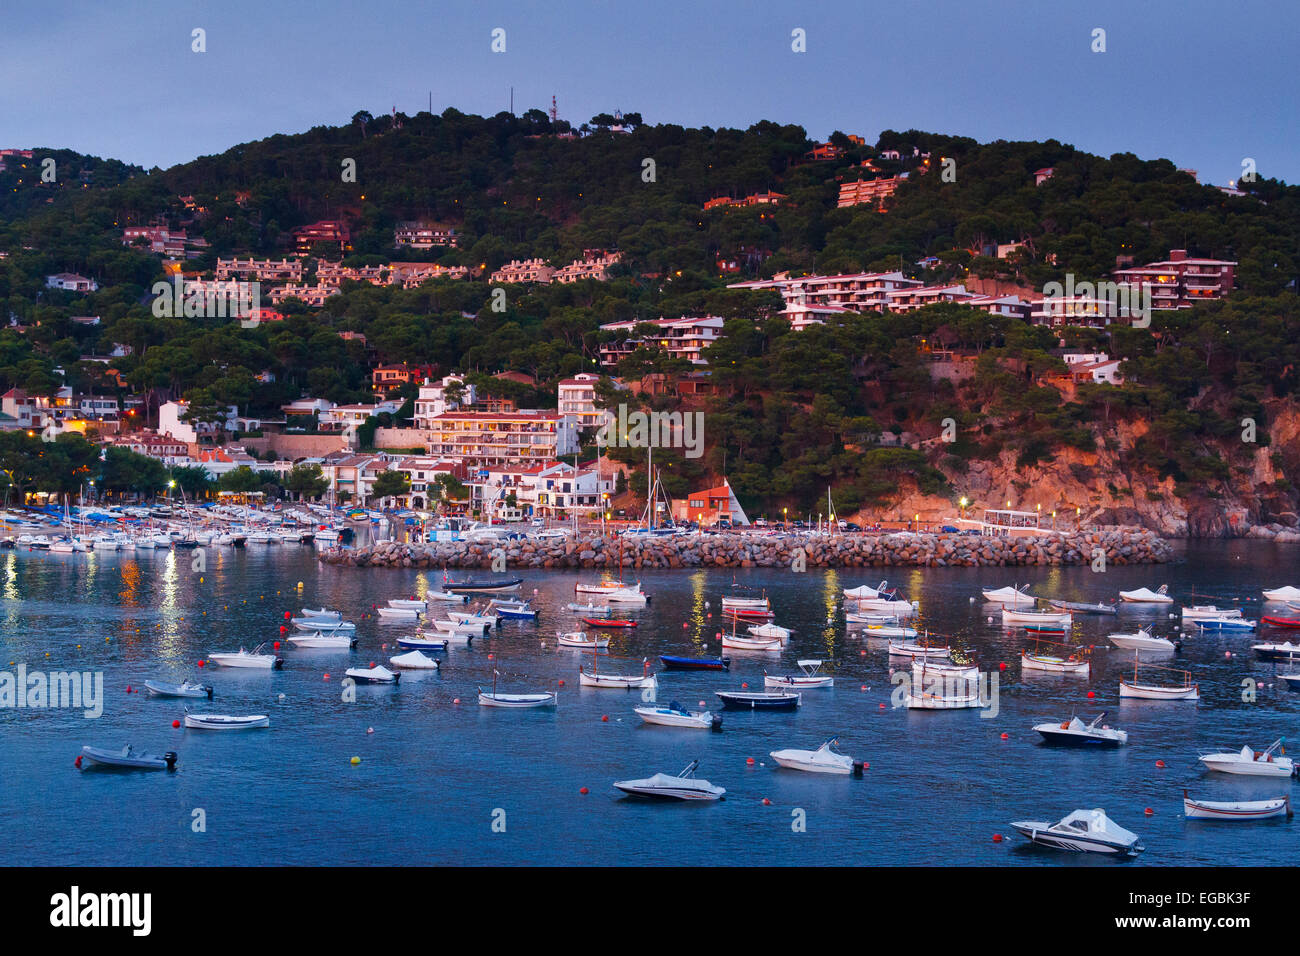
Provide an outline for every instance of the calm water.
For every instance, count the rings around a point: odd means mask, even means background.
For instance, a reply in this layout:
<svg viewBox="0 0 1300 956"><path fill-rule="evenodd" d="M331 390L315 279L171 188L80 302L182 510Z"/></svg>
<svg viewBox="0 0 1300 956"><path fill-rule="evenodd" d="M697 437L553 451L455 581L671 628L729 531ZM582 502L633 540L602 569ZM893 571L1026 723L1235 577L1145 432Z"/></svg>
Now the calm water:
<svg viewBox="0 0 1300 956"><path fill-rule="evenodd" d="M1164 584L1186 603L1242 603L1257 618L1260 587L1297 583L1297 549L1253 542L1192 544L1176 565L1110 569L888 569L891 581L921 604L921 623L971 650L983 670L1004 661L997 717L983 720L978 711L916 712L891 708L887 642L855 636L825 622L843 588L879 582L882 570L737 573L736 580L768 589L780 624L797 629L782 656L734 653L731 673L661 674L659 699L715 705L714 690L762 685L763 669L789 673L800 656L831 659L836 687L805 692L803 709L791 714L726 713L723 734L643 726L632 712L640 693L577 687L580 652L552 646L578 573L526 573L524 594L536 591L540 623L508 622L488 641L447 652L442 672L406 672L398 688L358 687L356 703L343 703L339 680L349 663L387 662L398 627L377 624L371 606L440 583L440 573L325 567L300 546L210 549L202 581L185 553L58 555L6 552L0 557L4 669L99 670L105 675L104 714L90 721L78 711L0 710L2 864L882 864L1115 865L1107 861L1026 848L1008 821L1058 818L1078 807L1100 807L1143 838L1148 850L1136 864L1290 864L1300 846L1300 829L1289 823L1208 824L1183 821L1181 789L1209 799L1250 799L1290 791L1291 783L1202 773L1195 763L1197 749L1221 744L1262 746L1300 731L1300 703L1249 650L1251 636L1193 637L1179 657L1201 683L1201 703L1118 702L1123 652L1098 648L1091 679L1020 674L1018 654L1026 638L987 623L978 588L1030 581L1036 593L1078 600L1114 600L1117 589ZM358 622L357 652L282 650L286 667L275 674L210 669L216 701L187 701L199 712L270 714L271 730L219 734L171 729L183 704L125 692L148 678L180 680L207 654L276 639L285 611L326 604ZM660 653L717 653L717 609L734 576L729 572L650 572L641 577L653 599L637 630L616 634L610 648L624 673ZM648 804L620 798L610 781L678 770L698 757L702 776L728 789L727 801L710 805ZM1042 746L1032 724L1102 711L1131 734L1129 747L1109 752L1075 752ZM767 753L785 747L813 748L836 732L843 751L871 764L863 780L776 769ZM139 750L180 753L176 774L78 772L72 764L83 744L119 748L130 741ZM475 687L490 684L494 662L508 676L502 691L561 689L557 711L504 711L476 706ZM1130 610L1116 618L1076 618L1075 637L1088 644L1147 620L1171 634L1167 612ZM1243 704L1241 682L1248 676L1265 682L1256 701ZM206 833L191 829L195 809L206 811ZM792 830L796 809L804 811L806 833Z"/></svg>

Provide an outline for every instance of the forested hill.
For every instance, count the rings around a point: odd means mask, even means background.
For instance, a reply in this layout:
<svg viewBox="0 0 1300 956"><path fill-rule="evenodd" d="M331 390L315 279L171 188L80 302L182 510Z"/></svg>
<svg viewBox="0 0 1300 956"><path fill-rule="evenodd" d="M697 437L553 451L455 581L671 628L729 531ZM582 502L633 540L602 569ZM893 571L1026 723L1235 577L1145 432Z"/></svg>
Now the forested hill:
<svg viewBox="0 0 1300 956"><path fill-rule="evenodd" d="M482 118L449 110L440 115L355 116L350 123L250 143L164 171L142 171L65 154L54 184L31 175L48 149L0 173L0 293L23 332L0 331L0 386L49 391L58 364L78 391L139 391L157 400L183 395L263 413L308 391L339 402L362 400L374 361L410 361L487 374L514 368L538 376L544 402L560 377L594 368L601 322L709 312L734 320L711 365L736 394L716 407L705 458L674 462L673 492L727 472L748 506L805 508L833 485L843 506L884 502L915 486L949 495L965 486L963 475L1009 457L1020 473L1064 457L1110 456L1127 477L1090 504L1113 512L1129 487L1161 485L1151 494L1185 500L1207 488L1226 499L1240 500L1247 472L1258 485L1257 447L1232 446L1231 433L1242 414L1257 418L1266 445L1270 423L1289 411L1299 359L1294 288L1300 269L1300 190L1262 175L1235 197L1198 182L1166 160L1093 156L1056 142L977 142L942 134L884 131L873 144L837 132L833 160L809 158L814 143L801 128L760 122L746 130L692 129L625 118L623 132L600 116L579 133L538 111ZM1138 263L1164 259L1171 248L1239 262L1233 299L1153 322L1151 330L1070 335L1071 341L1127 359L1130 384L1096 398L1043 386L1057 335L951 306L900 316L855 317L798 335L769 316L780 307L775 296L724 289L729 281L783 271L828 273L896 268L928 282L988 277L1031 290L1063 277L1106 278L1121 255ZM348 221L355 264L402 258L471 267L475 279L437 281L411 291L350 285L320 310L289 304L287 321L251 331L219 319L155 319L147 307L148 286L161 276L161 259L120 241L124 226L164 222L210 244L186 269L210 270L219 255L285 255L290 230L323 218ZM625 258L609 281L513 289L505 312L491 311L486 273L509 260L542 257L561 265L589 249L619 250ZM401 254L392 249L394 225L415 218L451 224L463 237L456 250ZM979 374L964 384L930 379L923 339L981 356ZM908 173L883 214L873 206L836 208L840 183ZM875 446L882 431L933 439L946 416L962 422L962 442L922 454ZM90 296L44 290L44 276L61 270L91 275L102 287ZM1296 508L1281 477L1272 474L1268 501L1246 505L1258 517ZM624 375L681 370L651 347L629 359ZM710 198L781 192L780 204L702 209ZM114 363L125 387L81 356L111 351L116 342L133 351ZM1006 260L983 255L991 244L1017 242L1024 248ZM741 262L740 274L719 274L719 258ZM372 351L336 332L363 332ZM86 314L101 316L98 327L70 322ZM1273 449L1280 475L1292 452ZM1046 166L1055 174L1036 187L1034 172ZM1144 438L1117 438L1117 422Z"/></svg>

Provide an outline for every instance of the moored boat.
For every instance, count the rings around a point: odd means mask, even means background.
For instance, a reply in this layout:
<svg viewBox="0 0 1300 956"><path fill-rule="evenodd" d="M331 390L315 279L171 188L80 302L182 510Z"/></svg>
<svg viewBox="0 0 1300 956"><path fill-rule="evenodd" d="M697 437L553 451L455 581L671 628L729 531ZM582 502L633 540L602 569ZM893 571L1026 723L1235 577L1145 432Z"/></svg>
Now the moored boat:
<svg viewBox="0 0 1300 956"><path fill-rule="evenodd" d="M475 593L504 592L518 589L522 584L523 578L515 578L511 579L466 579L462 581L444 581L443 590L454 593Z"/></svg>
<svg viewBox="0 0 1300 956"><path fill-rule="evenodd" d="M1055 824L1037 821L1020 821L1009 824L1033 843L1057 849L1075 852L1091 852L1116 855L1128 858L1134 857L1145 850L1137 835L1113 823L1102 809L1078 809Z"/></svg>
<svg viewBox="0 0 1300 956"><path fill-rule="evenodd" d="M728 670L730 665L730 659L725 657L711 658L696 658L671 655L660 655L661 664L667 669L672 670Z"/></svg>
<svg viewBox="0 0 1300 956"><path fill-rule="evenodd" d="M769 754L781 767L808 772L838 774L845 775L856 772L861 775L861 765L855 763L852 757L840 753L834 749L838 741L838 736L827 739L817 750L786 749L772 752Z"/></svg>
<svg viewBox="0 0 1300 956"><path fill-rule="evenodd" d="M1239 618L1243 615L1241 609L1221 609L1214 605L1195 605L1181 609L1181 618L1185 621L1191 621L1215 618Z"/></svg>
<svg viewBox="0 0 1300 956"><path fill-rule="evenodd" d="M806 689L829 687L834 685L834 677L820 673L820 669L823 663L821 659L800 659L795 662L803 674L795 675L770 675L765 672L764 681L765 687L776 687Z"/></svg>
<svg viewBox="0 0 1300 956"><path fill-rule="evenodd" d="M1007 625L1022 625L1026 624L1045 625L1070 625L1073 616L1068 612L1045 612L1021 611L1004 607L1002 611L1002 624Z"/></svg>
<svg viewBox="0 0 1300 956"><path fill-rule="evenodd" d="M1167 671L1179 676L1179 682L1171 684L1156 684L1139 677L1139 663L1135 654L1134 674L1132 680L1121 679L1119 683L1119 697L1124 698L1155 700L1199 700L1199 685L1191 681L1191 671L1156 667L1147 664L1148 669Z"/></svg>
<svg viewBox="0 0 1300 956"><path fill-rule="evenodd" d="M381 664L367 668L356 667L345 670L345 677L350 678L359 684L395 684L399 682L401 674L389 670Z"/></svg>
<svg viewBox="0 0 1300 956"><path fill-rule="evenodd" d="M395 656L390 658L390 663L402 670L436 670L441 668L438 661L428 657L419 650L414 650L404 654Z"/></svg>
<svg viewBox="0 0 1300 956"><path fill-rule="evenodd" d="M1086 725L1077 715L1067 721L1059 722L1047 722L1036 725L1032 728L1042 735L1046 742L1074 746L1105 748L1118 747L1127 743L1129 733L1105 725L1097 726L1106 715L1104 711Z"/></svg>
<svg viewBox="0 0 1300 956"><path fill-rule="evenodd" d="M1263 595L1266 600L1279 602L1286 601L1300 601L1300 588L1292 586L1285 586L1280 588L1263 590Z"/></svg>
<svg viewBox="0 0 1300 956"><path fill-rule="evenodd" d="M172 698L206 698L211 700L213 696L213 686L186 679L179 684L145 679L144 684L150 695L154 696Z"/></svg>
<svg viewBox="0 0 1300 956"><path fill-rule="evenodd" d="M127 745L120 752L88 746L83 746L80 754L75 762L79 769L88 769L87 763L109 769L152 770L174 770L177 760L177 753L169 751L160 756L144 752L136 752L131 745Z"/></svg>
<svg viewBox="0 0 1300 956"><path fill-rule="evenodd" d="M1072 602L1060 600L1049 600L1047 604L1061 611L1067 611L1078 614L1107 615L1117 615L1117 607L1113 604L1078 602Z"/></svg>
<svg viewBox="0 0 1300 956"><path fill-rule="evenodd" d="M1262 616L1261 621L1267 625L1281 628L1292 629L1300 628L1300 619L1269 616Z"/></svg>
<svg viewBox="0 0 1300 956"><path fill-rule="evenodd" d="M1268 799L1252 801L1215 801L1193 800L1186 789L1183 791L1185 816L1190 819L1199 819L1229 821L1242 821L1257 820L1281 817L1292 818L1293 812L1289 795Z"/></svg>
<svg viewBox="0 0 1300 956"><path fill-rule="evenodd" d="M251 652L241 648L238 653L208 653L207 662L226 667L261 669L279 669L283 664L283 659L273 654L266 654L258 653L264 645L260 645Z"/></svg>
<svg viewBox="0 0 1300 956"><path fill-rule="evenodd" d="M1272 661L1294 661L1300 658L1300 644L1293 644L1289 641L1279 643L1275 642L1268 642L1252 645L1252 650L1261 660Z"/></svg>
<svg viewBox="0 0 1300 956"><path fill-rule="evenodd" d="M723 718L708 711L688 711L675 700L666 707L653 705L634 708L634 712L638 714L644 722L661 726L721 730Z"/></svg>
<svg viewBox="0 0 1300 956"><path fill-rule="evenodd" d="M1032 607L1037 603L1037 598L1024 592L1028 585L1013 587L1004 587L996 589L982 589L982 598L986 603L997 604L1007 607Z"/></svg>
<svg viewBox="0 0 1300 956"><path fill-rule="evenodd" d="M189 729L224 730L239 730L268 728L270 724L270 718L266 715L248 715L244 716L207 714L192 714L186 713L184 720L184 726Z"/></svg>
<svg viewBox="0 0 1300 956"><path fill-rule="evenodd" d="M296 647L307 649L354 649L358 642L351 632L325 633L317 632L288 635L287 640Z"/></svg>
<svg viewBox="0 0 1300 956"><path fill-rule="evenodd" d="M1119 596L1123 601L1131 603L1172 604L1174 600L1168 596L1168 585L1162 585L1155 592L1145 587L1130 591L1120 591Z"/></svg>
<svg viewBox="0 0 1300 956"><path fill-rule="evenodd" d="M944 660L950 658L952 654L951 648L946 646L941 647L903 641L896 641L890 640L888 647L888 652L890 656L917 658L932 660Z"/></svg>
<svg viewBox="0 0 1300 956"><path fill-rule="evenodd" d="M693 776L700 761L694 760L675 777L659 772L647 778L617 781L612 784L617 789L630 795L662 799L674 799L692 801L710 801L722 799L726 792L724 788Z"/></svg>
<svg viewBox="0 0 1300 956"><path fill-rule="evenodd" d="M1143 628L1132 634L1120 633L1110 635L1108 640L1117 647L1130 650L1161 653L1162 652L1173 653L1180 645L1166 638L1154 636Z"/></svg>
<svg viewBox="0 0 1300 956"><path fill-rule="evenodd" d="M1220 751L1202 752L1197 759L1209 770L1227 773L1254 776L1289 777L1295 775L1296 767L1291 757L1285 757L1284 738L1279 738L1263 751L1254 751L1250 746L1243 746L1239 751L1226 749Z"/></svg>

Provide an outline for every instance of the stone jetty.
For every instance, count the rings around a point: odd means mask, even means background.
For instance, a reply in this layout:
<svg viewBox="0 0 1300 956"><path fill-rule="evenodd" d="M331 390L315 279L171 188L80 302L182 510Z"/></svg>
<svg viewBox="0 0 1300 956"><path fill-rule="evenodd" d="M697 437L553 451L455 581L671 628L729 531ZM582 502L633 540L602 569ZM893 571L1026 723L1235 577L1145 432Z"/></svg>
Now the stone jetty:
<svg viewBox="0 0 1300 956"><path fill-rule="evenodd" d="M622 538L589 533L549 540L519 539L497 542L378 543L359 548L334 548L319 552L320 562L358 567L487 569L494 566L494 555L504 554L506 567L537 569L601 569L621 566L628 569L826 567L1054 566L1092 564L1104 553L1105 566L1158 563L1171 560L1170 544L1151 531L1133 529L1063 532L1012 538L945 533L814 535L768 535L743 533Z"/></svg>

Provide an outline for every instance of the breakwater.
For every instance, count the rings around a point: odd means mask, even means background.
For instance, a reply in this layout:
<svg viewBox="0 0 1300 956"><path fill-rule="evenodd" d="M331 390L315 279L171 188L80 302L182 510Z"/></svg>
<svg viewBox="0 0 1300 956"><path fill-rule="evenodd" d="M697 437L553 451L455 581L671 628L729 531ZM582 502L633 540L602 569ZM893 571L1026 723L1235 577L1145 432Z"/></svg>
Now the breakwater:
<svg viewBox="0 0 1300 956"><path fill-rule="evenodd" d="M1118 565L1161 563L1171 560L1170 544L1153 532L1136 529L1052 533L1033 537L1004 538L945 533L820 535L766 535L745 533L621 538L588 533L555 540L519 539L497 542L378 543L359 548L333 548L320 552L320 562L361 567L430 568L501 568L501 556L508 568L618 568L653 568L711 568L841 567L1046 566L1093 564Z"/></svg>

